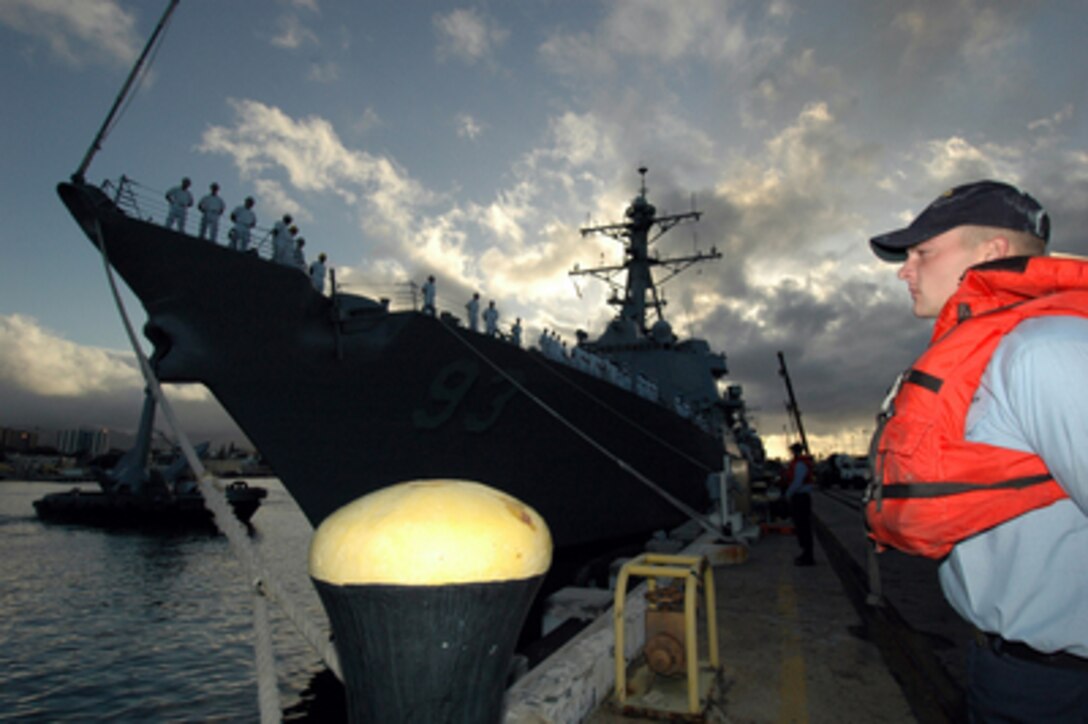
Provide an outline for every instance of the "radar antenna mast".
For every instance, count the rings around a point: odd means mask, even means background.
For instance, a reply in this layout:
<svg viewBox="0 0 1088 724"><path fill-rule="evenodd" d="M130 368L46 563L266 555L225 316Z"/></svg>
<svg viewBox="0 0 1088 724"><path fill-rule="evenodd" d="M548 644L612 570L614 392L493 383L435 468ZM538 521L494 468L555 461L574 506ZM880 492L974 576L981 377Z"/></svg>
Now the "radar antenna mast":
<svg viewBox="0 0 1088 724"><path fill-rule="evenodd" d="M647 306L652 307L658 320L664 320L663 309L666 303L658 294L657 288L691 266L705 260L722 258L716 247L707 252L698 252L690 255L663 259L649 254L649 247L675 226L686 221L697 221L703 213L696 210L678 214L658 216L655 208L646 198L646 174L648 170L644 165L637 170L641 176L640 193L625 210L628 221L581 228L582 237L598 233L607 235L624 244L626 261L622 264L583 269L576 267L569 272L570 276L591 275L605 281L614 291L608 303L620 306L620 318L631 322L645 334L647 328L646 321ZM652 267L663 267L671 273L655 283ZM627 274L625 285L621 296L620 285L613 277L626 270Z"/></svg>

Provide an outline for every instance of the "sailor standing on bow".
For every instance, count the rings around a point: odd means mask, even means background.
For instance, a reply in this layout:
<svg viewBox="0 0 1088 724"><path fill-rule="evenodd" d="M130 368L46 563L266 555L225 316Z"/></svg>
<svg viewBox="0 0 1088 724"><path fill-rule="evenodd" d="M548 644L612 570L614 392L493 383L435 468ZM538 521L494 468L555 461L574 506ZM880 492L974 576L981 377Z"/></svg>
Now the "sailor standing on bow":
<svg viewBox="0 0 1088 724"><path fill-rule="evenodd" d="M303 250L306 243L304 237L298 237L295 243L295 247L293 255L293 262L296 267L305 274L308 274L308 266L305 259L305 254Z"/></svg>
<svg viewBox="0 0 1088 724"><path fill-rule="evenodd" d="M511 340L513 344L519 347L521 346L522 328L520 316L518 317L511 329Z"/></svg>
<svg viewBox="0 0 1088 724"><path fill-rule="evenodd" d="M181 181L180 185L172 188L164 195L169 204L169 211L165 221L165 226L168 230L172 225L176 227L178 231L184 233L187 213L187 209L193 205L193 197L188 190L191 183L189 178L185 177Z"/></svg>
<svg viewBox="0 0 1088 724"><path fill-rule="evenodd" d="M472 298L465 306L468 313L469 329L474 332L478 332L479 316L479 293L474 293Z"/></svg>
<svg viewBox="0 0 1088 724"><path fill-rule="evenodd" d="M488 308L484 311L483 316L485 324L485 329L487 336L492 337L496 336L498 332L498 325L499 313L496 308L494 301L490 301Z"/></svg>
<svg viewBox="0 0 1088 724"><path fill-rule="evenodd" d="M435 316L436 312L435 302L436 292L435 276L429 275L426 282L422 285L423 301L422 312L431 316Z"/></svg>
<svg viewBox="0 0 1088 724"><path fill-rule="evenodd" d="M283 218L274 224L272 231L272 261L289 265L293 263L295 245L293 241L294 234L297 228L291 225L292 217L288 214L284 214Z"/></svg>
<svg viewBox="0 0 1088 724"><path fill-rule="evenodd" d="M318 257L309 267L309 275L314 288L319 294L324 294L325 280L327 272L325 262L327 258L326 254L322 252Z"/></svg>
<svg viewBox="0 0 1088 724"><path fill-rule="evenodd" d="M247 197L243 205L236 207L232 212L230 218L234 225L228 235L230 240L229 248L244 252L248 250L251 231L256 224L256 217L252 209L255 203L253 197Z"/></svg>
<svg viewBox="0 0 1088 724"><path fill-rule="evenodd" d="M198 237L204 239L209 239L213 242L217 242L219 220L225 209L225 203L218 194L219 188L218 183L211 183L210 192L201 199L198 205L198 209L202 214Z"/></svg>

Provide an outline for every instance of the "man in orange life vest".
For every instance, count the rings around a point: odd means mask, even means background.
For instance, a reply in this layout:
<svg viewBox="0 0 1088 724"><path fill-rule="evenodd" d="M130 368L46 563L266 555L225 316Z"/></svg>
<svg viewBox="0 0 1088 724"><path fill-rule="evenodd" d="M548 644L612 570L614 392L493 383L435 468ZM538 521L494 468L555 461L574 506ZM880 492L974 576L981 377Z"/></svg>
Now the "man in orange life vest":
<svg viewBox="0 0 1088 724"><path fill-rule="evenodd" d="M799 566L814 566L813 547L813 536L811 522L811 494L814 488L814 463L801 443L794 443L789 447L793 456L784 473L785 496L802 554L795 559L795 564Z"/></svg>
<svg viewBox="0 0 1088 724"><path fill-rule="evenodd" d="M882 411L874 442L874 479L867 496L866 523L879 551L888 546L940 560L939 579L946 600L976 630L967 659L967 701L970 721L1088 722L1088 308L1088 260L1044 257L1050 230L1047 213L1034 198L1007 184L984 180L952 188L929 205L908 227L872 238L871 247L881 259L902 263L897 276L907 284L916 316L937 320L929 347L898 380Z"/></svg>

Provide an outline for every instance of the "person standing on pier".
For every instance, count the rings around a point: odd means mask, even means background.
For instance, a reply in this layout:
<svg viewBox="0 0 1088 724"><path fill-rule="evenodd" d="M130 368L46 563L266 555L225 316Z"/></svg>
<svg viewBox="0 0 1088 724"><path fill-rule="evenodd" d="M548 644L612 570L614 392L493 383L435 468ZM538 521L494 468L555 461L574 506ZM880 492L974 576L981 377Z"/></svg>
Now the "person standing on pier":
<svg viewBox="0 0 1088 724"><path fill-rule="evenodd" d="M1088 385L1073 382L1088 377L1088 260L1045 257L1050 231L1049 215L1033 197L1006 183L981 181L952 188L929 205L908 227L871 238L870 246L881 259L902 263L897 276L907 284L916 317L936 319L930 346L897 381L881 415L874 443L874 479L866 497L866 523L878 549L891 547L940 560L938 575L945 598L976 632L968 651L966 695L970 721L1081 722L1088 720L1088 471Z"/></svg>
<svg viewBox="0 0 1088 724"><path fill-rule="evenodd" d="M172 188L166 192L165 197L169 205L169 209L164 226L168 229L175 225L179 232L185 233L187 210L193 203L192 195L189 189L191 183L189 178L185 177L181 181L180 185Z"/></svg>
<svg viewBox="0 0 1088 724"><path fill-rule="evenodd" d="M800 443L793 443L790 447L792 458L785 472L784 481L787 486L785 496L794 525L797 539L802 552L795 560L795 566L814 566L814 545L811 518L811 495L814 489L814 461L805 451L805 447Z"/></svg>

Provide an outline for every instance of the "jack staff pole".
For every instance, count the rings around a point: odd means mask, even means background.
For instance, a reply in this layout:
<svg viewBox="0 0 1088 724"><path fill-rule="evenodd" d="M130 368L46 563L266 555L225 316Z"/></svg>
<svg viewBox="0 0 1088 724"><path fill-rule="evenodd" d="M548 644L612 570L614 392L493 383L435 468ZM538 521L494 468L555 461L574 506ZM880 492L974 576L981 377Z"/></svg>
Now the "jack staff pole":
<svg viewBox="0 0 1088 724"><path fill-rule="evenodd" d="M150 51L156 42L170 16L181 0L171 0L131 71L100 129L77 170L72 176L72 180L78 183L83 181L85 173L97 151L101 148L101 144L122 103L127 96L129 91Z"/></svg>

